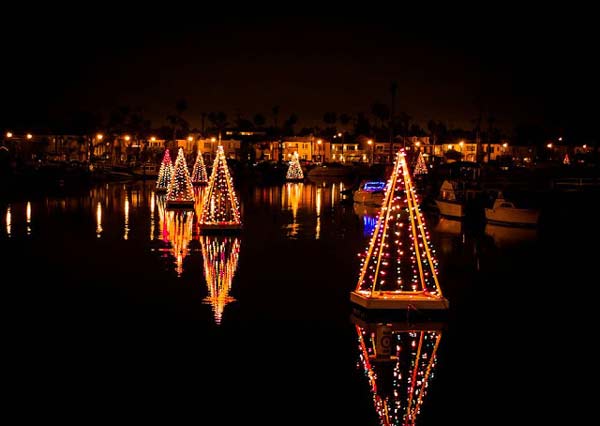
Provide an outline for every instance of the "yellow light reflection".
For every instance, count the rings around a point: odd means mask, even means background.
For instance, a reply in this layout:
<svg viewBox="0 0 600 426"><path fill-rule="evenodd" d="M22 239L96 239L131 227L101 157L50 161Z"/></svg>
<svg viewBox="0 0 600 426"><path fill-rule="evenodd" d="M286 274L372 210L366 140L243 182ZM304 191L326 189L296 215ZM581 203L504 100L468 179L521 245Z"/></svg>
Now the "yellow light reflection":
<svg viewBox="0 0 600 426"><path fill-rule="evenodd" d="M129 206L130 206L129 202L129 198L127 192L125 193L124 212L124 237L123 235L124 240L128 240L129 228Z"/></svg>
<svg viewBox="0 0 600 426"><path fill-rule="evenodd" d="M7 235L10 239L11 235L11 209L10 204L7 209L6 218L6 227Z"/></svg>
<svg viewBox="0 0 600 426"><path fill-rule="evenodd" d="M321 223L321 216L320 218L321 210L322 190L319 186L316 190L316 203L315 201L316 209L316 216L317 214L315 233L315 239L320 239Z"/></svg>
<svg viewBox="0 0 600 426"><path fill-rule="evenodd" d="M26 217L27 231L27 235L30 236L31 234L31 203L29 200L26 205Z"/></svg>
<svg viewBox="0 0 600 426"><path fill-rule="evenodd" d="M154 240L155 226L155 195L154 191L151 192L150 203L150 241Z"/></svg>
<svg viewBox="0 0 600 426"><path fill-rule="evenodd" d="M200 238L203 261L204 274L209 292L209 295L204 299L204 303L210 304L212 308L216 324L220 324L225 306L229 303L236 300L228 294L231 290L233 280L238 264L241 241L239 238L230 237L202 236Z"/></svg>
<svg viewBox="0 0 600 426"><path fill-rule="evenodd" d="M97 223L96 232L97 238L101 238L101 235L103 231L102 224L102 207L100 202L97 203L96 212L96 219Z"/></svg>
<svg viewBox="0 0 600 426"><path fill-rule="evenodd" d="M287 209L292 210L292 224L287 226L288 230L287 236L292 237L297 237L299 232L299 225L297 221L297 216L299 204L301 200L304 183L286 183L285 190L287 203L286 204Z"/></svg>
<svg viewBox="0 0 600 426"><path fill-rule="evenodd" d="M331 207L333 208L335 205L336 194L334 193L336 192L335 189L336 186L334 182L331 186Z"/></svg>
<svg viewBox="0 0 600 426"><path fill-rule="evenodd" d="M171 252L175 259L176 269L178 277L182 275L183 271L183 262L189 252L189 244L192 239L193 216L193 212L180 210L171 210L166 212L166 222L167 233L171 247Z"/></svg>

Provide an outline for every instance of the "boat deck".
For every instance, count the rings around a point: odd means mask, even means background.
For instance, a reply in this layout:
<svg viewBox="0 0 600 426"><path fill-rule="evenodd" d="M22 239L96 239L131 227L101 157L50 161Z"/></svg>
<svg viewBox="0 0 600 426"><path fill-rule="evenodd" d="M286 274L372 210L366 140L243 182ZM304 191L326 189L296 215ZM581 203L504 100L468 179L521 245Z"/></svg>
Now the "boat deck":
<svg viewBox="0 0 600 426"><path fill-rule="evenodd" d="M412 309L419 310L447 310L450 304L446 298L428 294L421 292L410 292L388 291L376 292L372 295L368 292L355 292L351 293L350 298L351 302L366 309L387 310L408 310Z"/></svg>

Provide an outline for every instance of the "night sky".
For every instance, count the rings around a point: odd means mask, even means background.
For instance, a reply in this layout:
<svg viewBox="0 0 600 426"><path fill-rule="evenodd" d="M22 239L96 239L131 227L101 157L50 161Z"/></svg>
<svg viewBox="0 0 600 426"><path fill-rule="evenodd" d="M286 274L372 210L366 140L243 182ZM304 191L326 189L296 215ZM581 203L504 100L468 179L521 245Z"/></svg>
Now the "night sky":
<svg viewBox="0 0 600 426"><path fill-rule="evenodd" d="M594 64L597 53L592 28L581 21L574 25L530 17L515 21L504 19L431 20L428 16L361 19L354 17L270 17L245 17L209 18L178 24L128 19L41 20L32 22L26 29L15 24L2 26L4 66L1 127L39 127L57 122L81 109L102 112L105 116L120 105L141 106L155 128L163 124L178 98L186 98L190 108L184 115L193 126L199 126L201 111L226 111L230 121L238 113L250 118L258 111L270 118L272 105L281 106L280 121L295 112L300 118L299 126L323 125L322 116L325 111L348 112L369 111L373 101L390 102L389 87L392 80L398 81L397 110L406 112L423 126L431 117L452 126L471 128L479 110L496 117L498 127L508 130L520 122L581 124L594 119L591 110L598 100L598 66Z"/></svg>

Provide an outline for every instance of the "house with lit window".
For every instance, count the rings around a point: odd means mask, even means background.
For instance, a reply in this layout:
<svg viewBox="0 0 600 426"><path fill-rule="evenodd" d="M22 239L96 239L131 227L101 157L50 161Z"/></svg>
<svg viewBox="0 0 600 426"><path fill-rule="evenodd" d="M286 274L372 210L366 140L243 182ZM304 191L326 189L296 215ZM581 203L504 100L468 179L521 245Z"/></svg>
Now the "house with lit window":
<svg viewBox="0 0 600 426"><path fill-rule="evenodd" d="M336 162L346 163L365 162L365 163L369 161L369 159L367 151L362 149L359 143L336 142L331 144L331 161Z"/></svg>
<svg viewBox="0 0 600 426"><path fill-rule="evenodd" d="M201 151L205 161L213 161L216 155L217 145L222 144L226 158L231 159L240 159L241 141L232 139L223 139L219 142L216 138L203 138L195 139L191 145L192 147L191 152Z"/></svg>
<svg viewBox="0 0 600 426"><path fill-rule="evenodd" d="M284 161L289 160L297 152L300 160L319 162L325 162L330 161L330 157L331 143L323 139L312 136L306 136L304 137L286 137L280 141L260 142L254 144L257 159L262 160L266 160L279 161L280 157Z"/></svg>

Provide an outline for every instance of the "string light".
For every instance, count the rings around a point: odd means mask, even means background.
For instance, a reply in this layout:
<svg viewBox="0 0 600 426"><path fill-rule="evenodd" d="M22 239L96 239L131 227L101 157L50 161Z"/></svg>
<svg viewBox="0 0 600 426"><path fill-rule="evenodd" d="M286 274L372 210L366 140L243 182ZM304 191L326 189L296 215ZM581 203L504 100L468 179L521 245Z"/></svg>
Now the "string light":
<svg viewBox="0 0 600 426"><path fill-rule="evenodd" d="M156 186L156 193L162 193L167 192L170 184L173 172L173 167L168 149L166 149L159 170Z"/></svg>
<svg viewBox="0 0 600 426"><path fill-rule="evenodd" d="M206 169L201 151L198 151L197 157L195 163L193 167L192 176L192 184L197 185L207 185L208 179Z"/></svg>
<svg viewBox="0 0 600 426"><path fill-rule="evenodd" d="M297 152L294 152L288 168L286 176L286 180L290 180L294 181L299 180L303 180L304 176L302 169L299 162L299 157Z"/></svg>
<svg viewBox="0 0 600 426"><path fill-rule="evenodd" d="M178 155L175 164L167 196L167 206L175 206L179 207L188 206L193 207L194 201L194 194L191 180L186 163L183 148L179 148Z"/></svg>
<svg viewBox="0 0 600 426"><path fill-rule="evenodd" d="M425 223L407 165L404 151L400 150L397 155L395 165L391 176L387 183L383 205L370 241L362 258L361 271L355 292L364 297L373 298L396 298L400 300L423 296L428 299L444 300L438 280L438 265Z"/></svg>
<svg viewBox="0 0 600 426"><path fill-rule="evenodd" d="M212 172L209 181L208 189L205 195L202 211L202 215L199 222L201 227L210 228L241 228L241 219L238 201L235 193L231 176L229 172L223 148L220 144L217 149L217 154L213 164Z"/></svg>

